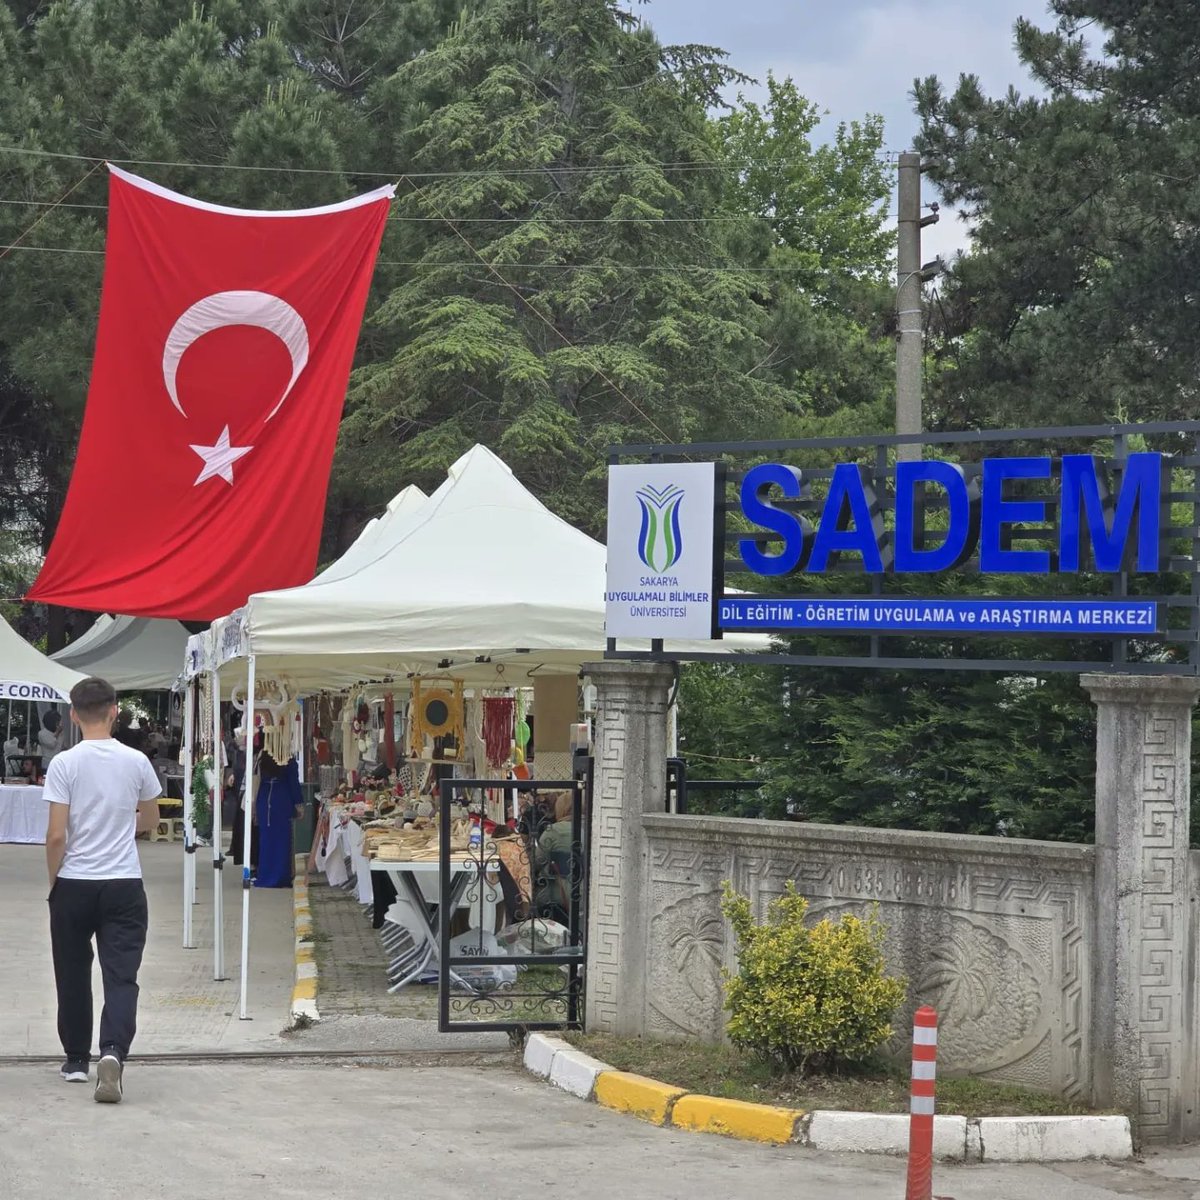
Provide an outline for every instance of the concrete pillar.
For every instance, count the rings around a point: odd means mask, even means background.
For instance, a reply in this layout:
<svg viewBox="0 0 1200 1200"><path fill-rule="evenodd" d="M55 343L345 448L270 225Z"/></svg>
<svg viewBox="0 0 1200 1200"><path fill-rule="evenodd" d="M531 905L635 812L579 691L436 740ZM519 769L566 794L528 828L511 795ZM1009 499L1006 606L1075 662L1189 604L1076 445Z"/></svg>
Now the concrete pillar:
<svg viewBox="0 0 1200 1200"><path fill-rule="evenodd" d="M1197 678L1089 674L1080 679L1097 707L1096 841L1096 933L1093 1017L1094 1099L1098 1105L1124 1108L1134 1116L1143 1143L1163 1143L1195 1135L1197 1108L1197 1075L1194 1044L1195 980L1189 865L1192 709L1200 692Z"/></svg>
<svg viewBox="0 0 1200 1200"><path fill-rule="evenodd" d="M642 825L642 814L665 812L668 698L674 672L664 664L614 661L585 664L583 672L598 689L594 740L595 770L592 807L589 895L587 1001L588 1026L591 1031L641 1035L645 1019L646 945L649 923L647 844Z"/></svg>

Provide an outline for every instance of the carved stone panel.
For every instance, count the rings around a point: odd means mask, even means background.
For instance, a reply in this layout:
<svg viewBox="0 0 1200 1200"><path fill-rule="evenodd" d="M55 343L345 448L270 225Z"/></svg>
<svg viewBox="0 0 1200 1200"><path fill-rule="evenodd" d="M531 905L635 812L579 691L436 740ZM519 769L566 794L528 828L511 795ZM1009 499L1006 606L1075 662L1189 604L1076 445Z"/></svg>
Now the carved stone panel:
<svg viewBox="0 0 1200 1200"><path fill-rule="evenodd" d="M931 848L928 836L856 829L813 837L819 827L706 819L649 819L652 912L648 945L647 1033L718 1040L724 1028L721 967L735 968L734 940L720 911L720 889L726 878L752 899L760 916L791 880L809 900L812 920L877 911L884 928L888 969L909 981L908 1000L897 1018L891 1049L901 1058L909 1054L912 1013L919 1004L932 1003L940 1015L939 1067L1081 1096L1090 1089L1088 962L1091 880L1090 851L975 839L941 839Z"/></svg>

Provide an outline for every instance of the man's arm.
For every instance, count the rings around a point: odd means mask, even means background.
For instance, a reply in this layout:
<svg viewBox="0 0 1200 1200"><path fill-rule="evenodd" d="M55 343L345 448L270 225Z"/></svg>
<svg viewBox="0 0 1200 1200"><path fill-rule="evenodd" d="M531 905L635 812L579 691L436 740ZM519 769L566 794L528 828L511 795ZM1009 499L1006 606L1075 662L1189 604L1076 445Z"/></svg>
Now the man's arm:
<svg viewBox="0 0 1200 1200"><path fill-rule="evenodd" d="M139 802L137 809L136 831L138 834L152 830L156 827L160 819L160 811L157 797L152 800Z"/></svg>
<svg viewBox="0 0 1200 1200"><path fill-rule="evenodd" d="M157 775L148 759L143 759L140 764L142 776L139 789L139 801L137 809L136 832L140 834L154 829L161 818L158 802L162 795L162 787Z"/></svg>
<svg viewBox="0 0 1200 1200"><path fill-rule="evenodd" d="M66 853L69 805L52 802L49 806L49 817L46 844L46 855L50 886L54 887Z"/></svg>

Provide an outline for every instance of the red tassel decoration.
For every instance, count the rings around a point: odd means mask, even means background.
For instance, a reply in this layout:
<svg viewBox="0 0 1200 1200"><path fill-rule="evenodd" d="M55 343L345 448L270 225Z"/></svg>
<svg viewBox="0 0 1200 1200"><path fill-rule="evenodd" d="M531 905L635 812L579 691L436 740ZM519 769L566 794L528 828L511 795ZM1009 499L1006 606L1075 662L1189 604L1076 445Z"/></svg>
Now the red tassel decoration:
<svg viewBox="0 0 1200 1200"><path fill-rule="evenodd" d="M488 767L501 768L508 762L512 743L515 702L512 697L484 697L482 731Z"/></svg>

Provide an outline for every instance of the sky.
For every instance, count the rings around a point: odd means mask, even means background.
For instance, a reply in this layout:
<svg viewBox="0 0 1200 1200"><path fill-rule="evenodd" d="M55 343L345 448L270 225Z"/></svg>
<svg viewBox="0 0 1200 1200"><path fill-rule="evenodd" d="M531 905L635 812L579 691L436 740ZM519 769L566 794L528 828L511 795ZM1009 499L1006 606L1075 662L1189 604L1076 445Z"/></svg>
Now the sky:
<svg viewBox="0 0 1200 1200"><path fill-rule="evenodd" d="M949 89L963 72L979 75L986 95L1001 95L1011 84L1023 92L1034 90L1015 53L1012 28L1020 15L1050 27L1045 0L698 0L652 0L639 11L665 43L706 43L729 51L731 65L762 82L771 70L779 77L792 76L802 94L829 111L828 128L876 112L885 117L887 149L909 149L918 126L910 96L914 78L936 74ZM956 215L943 209L941 222L923 230L923 260L949 254L965 245L968 235ZM937 198L930 185L926 184L926 201Z"/></svg>

